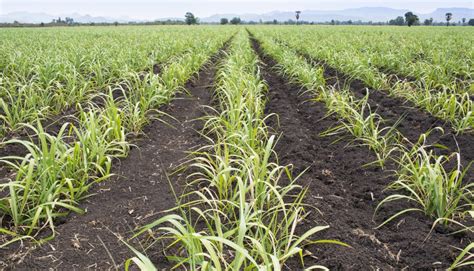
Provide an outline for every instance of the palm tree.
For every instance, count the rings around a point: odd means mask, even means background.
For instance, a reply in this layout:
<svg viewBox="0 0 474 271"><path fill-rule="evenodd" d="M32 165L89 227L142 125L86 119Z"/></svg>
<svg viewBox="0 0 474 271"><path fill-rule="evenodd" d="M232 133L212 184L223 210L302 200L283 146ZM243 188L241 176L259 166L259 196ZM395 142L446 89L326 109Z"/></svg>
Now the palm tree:
<svg viewBox="0 0 474 271"><path fill-rule="evenodd" d="M447 26L449 26L449 22L452 18L452 13L449 12L445 14L447 23Z"/></svg>
<svg viewBox="0 0 474 271"><path fill-rule="evenodd" d="M300 17L301 11L295 11L295 15L297 23L297 25Z"/></svg>

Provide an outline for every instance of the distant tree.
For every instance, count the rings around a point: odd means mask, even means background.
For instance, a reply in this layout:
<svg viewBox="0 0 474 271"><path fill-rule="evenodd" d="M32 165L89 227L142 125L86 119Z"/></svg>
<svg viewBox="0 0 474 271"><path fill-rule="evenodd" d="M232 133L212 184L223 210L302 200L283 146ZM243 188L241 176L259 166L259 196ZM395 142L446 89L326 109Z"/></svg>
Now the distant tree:
<svg viewBox="0 0 474 271"><path fill-rule="evenodd" d="M221 18L220 20L220 24L223 25L225 25L229 23L229 20L226 18Z"/></svg>
<svg viewBox="0 0 474 271"><path fill-rule="evenodd" d="M470 19L468 22L469 27L470 26L474 26L474 19Z"/></svg>
<svg viewBox="0 0 474 271"><path fill-rule="evenodd" d="M273 22L273 24L276 24L274 25L278 24L278 20L274 19Z"/></svg>
<svg viewBox="0 0 474 271"><path fill-rule="evenodd" d="M185 21L187 25L197 24L197 19L194 15L193 13L189 12L188 11L185 15Z"/></svg>
<svg viewBox="0 0 474 271"><path fill-rule="evenodd" d="M45 25L44 22L41 22L40 25L42 27L46 26Z"/></svg>
<svg viewBox="0 0 474 271"><path fill-rule="evenodd" d="M74 23L74 19L69 17L66 17L65 19L65 23L70 25Z"/></svg>
<svg viewBox="0 0 474 271"><path fill-rule="evenodd" d="M118 26L119 23L116 21L114 23L115 26Z"/></svg>
<svg viewBox="0 0 474 271"><path fill-rule="evenodd" d="M445 14L446 20L447 22L447 26L449 26L449 23L452 18L452 16L453 14L449 12Z"/></svg>
<svg viewBox="0 0 474 271"><path fill-rule="evenodd" d="M231 19L230 22L231 24L236 25L241 23L241 21L240 17L235 17Z"/></svg>
<svg viewBox="0 0 474 271"><path fill-rule="evenodd" d="M464 26L466 22L466 18L462 18L462 23Z"/></svg>
<svg viewBox="0 0 474 271"><path fill-rule="evenodd" d="M18 22L20 21L14 20L13 24L17 25L21 23Z"/></svg>
<svg viewBox="0 0 474 271"><path fill-rule="evenodd" d="M335 25L335 20L333 18L330 23L331 25Z"/></svg>
<svg viewBox="0 0 474 271"><path fill-rule="evenodd" d="M412 12L409 12L405 13L405 20L408 26L411 27L413 25L417 24L417 23L419 20L418 16L412 13Z"/></svg>
<svg viewBox="0 0 474 271"><path fill-rule="evenodd" d="M295 11L296 23L297 24L298 24L301 12L302 11Z"/></svg>
<svg viewBox="0 0 474 271"><path fill-rule="evenodd" d="M405 20L404 19L402 16L398 16L397 18L389 21L389 25L396 25L401 26L405 24Z"/></svg>
<svg viewBox="0 0 474 271"><path fill-rule="evenodd" d="M353 24L352 20L348 20L347 23L348 25L352 25Z"/></svg>
<svg viewBox="0 0 474 271"><path fill-rule="evenodd" d="M429 18L431 19L425 19L424 24L424 25L429 26L433 24L433 18Z"/></svg>

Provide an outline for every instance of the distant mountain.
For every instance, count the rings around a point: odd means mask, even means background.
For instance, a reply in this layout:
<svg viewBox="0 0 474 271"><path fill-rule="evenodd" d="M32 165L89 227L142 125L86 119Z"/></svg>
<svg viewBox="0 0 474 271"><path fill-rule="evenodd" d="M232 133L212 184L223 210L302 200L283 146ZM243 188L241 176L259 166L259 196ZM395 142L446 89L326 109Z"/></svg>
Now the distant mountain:
<svg viewBox="0 0 474 271"><path fill-rule="evenodd" d="M356 9L336 10L329 11L307 10L303 10L301 14L301 20L319 22L325 22L333 20L351 20L355 21L359 20L366 21L386 21L402 14L402 15L408 10L400 10L388 8L360 8ZM275 19L279 21L286 21L290 19L294 19L295 15L293 11L274 11L269 13L259 14L245 14L241 15L235 14L218 14L205 18L201 19L201 21L208 22L218 22L220 18L227 17L225 18L239 17L243 20L248 21L271 21Z"/></svg>
<svg viewBox="0 0 474 271"><path fill-rule="evenodd" d="M364 7L358 8L339 10L303 10L301 14L301 20L317 22L328 22L332 20L346 21L349 20L356 21L360 20L366 22L370 21L377 22L386 22L399 16L403 16L409 10L403 9L396 9L380 7ZM17 21L21 23L32 23L51 22L53 19L69 17L73 18L77 22L84 23L99 22L112 23L116 21L124 23L131 21L142 22L146 20L138 20L126 17L115 18L109 17L96 17L88 15L83 15L76 13L70 14L52 15L44 13L15 12L2 15L0 15L0 22L10 22ZM206 23L215 23L219 22L221 18L228 18L239 17L245 21L272 21L275 19L279 21L286 21L295 18L293 11L275 11L261 14L252 13L242 14L216 14L205 18L200 17L200 21ZM432 18L436 21L445 21L445 14L450 11L453 15L452 22L457 22L465 18L468 20L474 17L474 9L464 8L439 8L429 14L416 13L420 18L421 21L428 18ZM184 18L162 18L157 20L175 19L182 20ZM199 13L194 15L199 17Z"/></svg>
<svg viewBox="0 0 474 271"><path fill-rule="evenodd" d="M404 9L397 9L378 7L364 7L351 9L323 11L313 10L303 10L300 19L305 21L322 22L328 22L332 20L346 21L351 20L356 21L360 20L366 22L370 21L377 22L385 22L398 16L402 16L410 10ZM217 14L201 19L202 22L219 22L221 18L226 18L239 17L243 20L248 21L271 21L275 19L279 21L285 21L296 18L294 12L282 11L276 11L262 14ZM440 8L429 14L415 13L420 17L420 21L428 18L432 18L436 21L445 21L445 13L449 12L453 13L453 21L457 22L463 18L474 18L474 9L464 8Z"/></svg>
<svg viewBox="0 0 474 271"><path fill-rule="evenodd" d="M136 20L131 18L125 17L116 18L99 16L83 15L76 13L68 14L54 15L43 13L19 12L15 12L2 15L0 15L0 22L6 22L11 23L15 21L22 23L46 23L50 22L54 19L58 19L60 16L63 21L67 17L73 18L75 22L84 23L111 23L116 22L125 23L131 21L143 21L141 20Z"/></svg>
<svg viewBox="0 0 474 271"><path fill-rule="evenodd" d="M474 9L462 8L439 8L434 11L434 12L427 14L419 14L420 20L422 20L432 18L436 21L445 21L445 14L449 12L453 14L452 21L453 22L457 22L462 20L462 18L466 18L468 22L470 18L474 18Z"/></svg>

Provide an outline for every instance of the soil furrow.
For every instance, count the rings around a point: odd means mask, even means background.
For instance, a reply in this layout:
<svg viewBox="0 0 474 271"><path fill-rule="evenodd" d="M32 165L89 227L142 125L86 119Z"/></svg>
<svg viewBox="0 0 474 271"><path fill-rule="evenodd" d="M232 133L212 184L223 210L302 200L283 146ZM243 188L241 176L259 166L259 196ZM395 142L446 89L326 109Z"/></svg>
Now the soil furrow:
<svg viewBox="0 0 474 271"><path fill-rule="evenodd" d="M49 115L40 120L40 122L46 132L53 135L57 134L63 125L67 123L71 123L77 126L78 124L77 116L79 112L77 109L77 105L79 105L83 108L88 108L91 101L97 106L101 107L105 106L104 103L100 97L95 97L95 94L100 94L107 90L103 89L97 91L85 100L73 106L70 106L57 115ZM12 145L0 146L0 157L11 155L22 156L26 155L26 149L21 147L21 151L16 143ZM1 139L5 141L12 139L28 140L31 135L27 128L13 133L8 134ZM112 95L115 100L117 100L123 97L122 89L125 91L129 91L127 87L124 83L115 82L110 84L110 86L118 84L120 85L112 90ZM161 64L155 64L153 67L153 74L157 75L162 71ZM144 80L145 75L150 72L149 69L139 73L141 80Z"/></svg>
<svg viewBox="0 0 474 271"><path fill-rule="evenodd" d="M398 122L397 129L405 137L410 141L414 143L419 139L420 135L429 131L436 127L440 127L444 129L444 134L438 130L433 130L429 135L427 139L427 143L432 144L440 144L447 147L447 149L433 149L438 154L442 154L449 155L454 152L459 152L461 157L461 164L466 168L474 159L474 137L470 134L457 134L450 128L449 124L419 109L409 102L395 97L390 96L383 91L370 89L359 80L348 80L346 75L338 73L334 68L324 65L325 75L328 84L335 85L341 84L340 79L345 83L349 85L350 89L358 99L362 99L369 91L369 97L368 102L372 109L380 115L386 122L386 126L391 126ZM474 168L470 167L465 178L466 182L473 182L472 178L474 174Z"/></svg>
<svg viewBox="0 0 474 271"><path fill-rule="evenodd" d="M369 94L368 102L372 110L379 114L386 122L387 127L398 123L397 129L409 140L414 143L419 139L420 135L429 131L436 127L443 127L444 133L433 131L429 136L427 141L431 144L436 143L446 146L448 150L443 150L438 153L443 154L449 154L453 152L460 152L463 166L467 166L470 162L474 160L474 136L470 133L456 134L450 126L450 124L443 121L420 109L410 102L397 97L390 96L382 90L375 90L370 88L361 81L356 79L352 79L347 75L340 72L322 61L316 60L307 55L303 55L309 62L316 66L322 66L324 69L324 76L328 85L333 85L337 90L347 86L358 100L364 98L368 91ZM470 175L474 172L471 168Z"/></svg>
<svg viewBox="0 0 474 271"><path fill-rule="evenodd" d="M446 154L454 152L460 152L462 160L462 165L467 166L474 158L474 147L472 143L474 140L474 134L471 132L458 134L452 129L450 124L436 117L421 109L411 102L402 98L391 96L383 90L374 90L361 81L339 71L325 62L324 60L314 58L307 54L295 49L295 52L299 54L315 67L322 66L324 70L324 76L328 85L333 85L336 89L340 89L346 86L351 90L358 99L364 98L368 91L369 95L368 102L372 110L377 112L386 122L387 125L393 125L398 122L397 128L406 138L412 142L417 142L420 135L429 131L435 127L443 127L444 133L437 131L431 133L428 139L428 143L437 143L446 146L448 150L444 150L439 153ZM279 42L286 45L283 41L277 41ZM471 168L470 175L474 172Z"/></svg>
<svg viewBox="0 0 474 271"><path fill-rule="evenodd" d="M397 128L406 138L412 142L416 142L421 134L426 132L435 127L440 127L444 129L444 134L436 133L432 133L430 139L431 143L437 142L448 147L450 152L458 151L458 145L461 152L462 158L468 162L474 160L474 146L470 143L474 142L474 137L470 133L456 135L448 123L421 110L409 101L396 97L389 96L385 91L371 89L360 80L354 79L350 79L350 77L338 71L327 64L318 60L313 59L309 56L305 56L309 61L315 65L321 65L324 69L324 74L327 84L332 85L339 89L343 86L348 86L357 98L362 99L369 91L369 98L368 102L372 109L378 113L387 123L387 125L394 125L399 119L400 121Z"/></svg>
<svg viewBox="0 0 474 271"><path fill-rule="evenodd" d="M392 270L404 268L422 269L445 268L452 262L458 252L450 246L464 247L470 237L464 235L450 236L434 231L428 240L424 240L430 231L433 221L421 214L414 213L403 216L395 222L376 230L374 228L385 219L399 210L407 207L407 203L399 202L388 205L381 210L374 221L373 216L377 203L387 195L383 190L394 179L389 172L383 171L376 167L363 167L366 163L376 158L367 147L348 147L346 142L341 141L334 143L333 137L321 137L320 133L332 127L338 120L333 116L326 117L327 111L324 104L310 101L312 97L308 95L300 95L300 87L288 84L288 80L275 73L272 68L277 64L262 52L257 42L252 42L262 61L262 74L269 87L266 114L276 113L280 118L270 118L267 123L281 136L275 148L281 164L294 164L296 174L309 167L299 180L300 184L308 188L306 200L309 213L299 234L316 225L329 225L330 229L317 235L316 239L335 239L348 243L352 248L333 245L308 246L305 260L306 266L321 264L336 270ZM287 270L302 270L298 259L292 259L287 266Z"/></svg>
<svg viewBox="0 0 474 271"><path fill-rule="evenodd" d="M294 49L296 53L300 55L315 67L323 67L323 74L327 84L332 86L339 90L348 87L358 100L364 98L369 93L368 103L371 109L378 114L384 119L386 126L392 126L397 123L397 130L412 143L416 143L420 137L420 135L429 131L436 127L440 127L445 131L443 132L436 130L431 132L427 139L427 143L432 144L436 143L446 146L448 149L436 149L437 154L445 154L449 155L453 152L459 152L461 156L461 162L464 167L468 166L470 162L474 160L474 133L457 134L451 127L449 123L438 118L419 108L410 101L397 97L390 96L386 91L380 90L375 90L369 87L363 82L337 70L328 64L323 60L317 59L297 49ZM474 168L470 167L467 180L471 182L472 175L474 174ZM290 48L284 41L278 40L279 43Z"/></svg>
<svg viewBox="0 0 474 271"><path fill-rule="evenodd" d="M374 66L378 69L378 71L387 75L391 83L394 84L400 81L404 81L412 83L416 83L420 81L422 79L419 79L413 76L400 74L400 72L383 66L378 65ZM463 79L460 77L455 77L453 78L462 90L463 89L464 89L462 93L469 93L468 89L470 84L469 79ZM437 86L433 88L435 89L430 90L431 93L435 93L441 91L443 91L442 87L438 86ZM457 92L452 89L448 89L449 93L454 94L452 93L456 93ZM474 96L470 95L469 99L473 100Z"/></svg>
<svg viewBox="0 0 474 271"><path fill-rule="evenodd" d="M52 135L56 135L64 124L69 123L77 127L79 125L77 117L80 112L77 109L77 105L67 108L57 115L46 116L43 120L39 120L45 132ZM9 144L0 146L0 157L11 156L24 157L28 152L26 148L19 144ZM22 129L19 131L7 134L3 137L1 142L5 142L11 139L25 140L28 141L32 138L36 144L36 138L29 129ZM83 108L87 108L92 101L97 106L101 107L105 106L104 103L100 97L94 97L92 96L79 103ZM12 176L12 170L4 165L0 165L0 183ZM128 92L127 86L121 83L120 88L117 88L112 91L114 99L120 98L123 94L121 88ZM157 75L162 71L161 64L153 64L153 74ZM145 74L150 72L146 70L140 74L142 81ZM103 93L104 89L94 94L98 94ZM36 126L35 122L32 126ZM118 82L110 84L113 85Z"/></svg>
<svg viewBox="0 0 474 271"><path fill-rule="evenodd" d="M160 109L174 118L165 117L161 120L156 120L144 128L145 136L136 142L137 148L132 149L128 157L120 161L112 171L117 175L110 179L93 187L89 198L84 200L80 206L88 212L83 215L71 214L63 224L57 226L57 236L51 241L37 248L22 246L0 250L0 255L8 269L23 270L36 270L51 269L67 270L108 269L123 268L123 262L133 254L119 239L129 238L137 226L142 226L158 218L161 212L174 207L176 202L170 184L179 195L184 189L186 173L174 173L188 157L188 152L205 143L198 131L202 129L202 122L195 120L204 115L204 105L210 105L213 81L215 77L217 60L223 56L224 48L200 72L196 79L189 82L185 86L190 95L179 94L172 103ZM164 256L159 244L156 244L154 249L147 255L161 268L169 269L170 265ZM140 245L135 242L134 246L140 249Z"/></svg>
<svg viewBox="0 0 474 271"><path fill-rule="evenodd" d="M463 134L457 135L447 123L415 107L411 102L395 97L390 96L383 91L372 89L359 80L351 79L346 75L339 72L335 69L324 63L318 62L324 67L324 74L327 84L340 88L345 85L352 91L357 98L362 99L369 91L369 103L372 109L378 113L387 123L387 125L392 125L402 118L397 128L406 138L413 142L417 140L421 134L426 132L435 127L442 127L445 132L443 136L438 134L436 138L432 138L433 142L436 141L448 147L452 151L457 151L456 141L458 143L464 158L470 161L473 160L474 150L470 143L474 140L472 134ZM314 63L315 59L310 62Z"/></svg>

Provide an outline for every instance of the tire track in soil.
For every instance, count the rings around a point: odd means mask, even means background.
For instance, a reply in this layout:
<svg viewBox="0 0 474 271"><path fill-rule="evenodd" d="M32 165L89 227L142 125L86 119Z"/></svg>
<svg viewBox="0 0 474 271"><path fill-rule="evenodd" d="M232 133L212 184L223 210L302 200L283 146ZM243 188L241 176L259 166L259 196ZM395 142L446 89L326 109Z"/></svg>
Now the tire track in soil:
<svg viewBox="0 0 474 271"><path fill-rule="evenodd" d="M449 246L464 247L469 238L463 235L450 236L434 231L428 240L423 242L431 229L432 221L423 215L414 213L406 215L387 226L374 230L377 225L401 208L408 207L403 203L395 203L382 209L376 217L376 222L372 220L376 204L388 195L382 191L393 178L390 174L375 167L364 168L363 165L376 158L366 147L347 147L347 142L333 143L334 138L318 136L338 121L334 116L325 118L327 111L323 103L307 102L312 98L308 95L299 95L300 87L291 84L272 70L276 62L263 54L255 40L252 44L263 62L261 69L263 77L269 86L266 114L276 113L280 119L270 118L267 125L274 128L281 136L275 148L280 160L280 164L294 164L294 176L309 167L308 171L299 179L299 183L308 189L306 200L310 211L298 234L316 225L329 225L330 229L316 235L314 239L337 239L352 245L352 249L335 245L325 245L311 246L306 249L312 254L305 257L306 266L321 264L335 270L393 270L407 267L421 269L446 268L457 255L457 251ZM293 258L288 263L287 270L302 270L299 259ZM439 260L442 264L434 265ZM317 208L319 212L311 208Z"/></svg>
<svg viewBox="0 0 474 271"><path fill-rule="evenodd" d="M137 226L142 226L158 218L158 213L175 207L175 199L167 179L165 172L169 175L188 158L188 152L206 143L198 132L202 129L202 123L196 120L205 114L203 106L210 105L214 79L217 69L216 64L223 55L229 42L201 70L196 78L188 82L185 87L191 95L178 94L174 100L162 110L174 118L163 117L164 121L175 127L156 120L144 128L144 136L136 144L139 148L132 148L127 158L120 160L112 171L116 176L91 188L91 197L82 201L80 207L87 210L85 215L71 214L63 224L57 226L57 237L38 248L19 247L0 250L0 256L8 265L7 269L24 270L42 270L46 269L73 270L105 270L115 269L109 253L113 256L116 265L121 269L125 260L134 254L120 241L118 237L129 238ZM147 254L157 265L157 269L169 269L170 264L165 258L161 249L155 247ZM182 192L186 182L186 174L181 173L169 177L178 195ZM139 244L133 244L139 249Z"/></svg>

